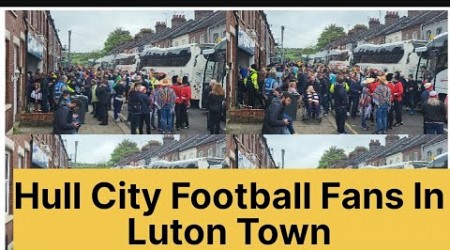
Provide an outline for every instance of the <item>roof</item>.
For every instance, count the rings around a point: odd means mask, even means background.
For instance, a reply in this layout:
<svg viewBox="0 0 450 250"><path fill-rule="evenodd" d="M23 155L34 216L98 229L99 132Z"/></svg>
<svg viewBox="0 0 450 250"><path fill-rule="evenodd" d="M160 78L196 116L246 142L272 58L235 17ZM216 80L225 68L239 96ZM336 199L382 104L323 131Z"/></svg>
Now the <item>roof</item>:
<svg viewBox="0 0 450 250"><path fill-rule="evenodd" d="M427 25L438 22L445 20L449 19L448 18L448 11L441 11L441 13L436 16L433 18L432 18L424 23L423 25Z"/></svg>
<svg viewBox="0 0 450 250"><path fill-rule="evenodd" d="M435 135L418 135L411 137L404 137L392 144L388 146L382 146L377 149L372 151L368 151L351 159L348 159L339 163L340 167L347 166L355 166L362 162L369 161L379 157L385 157L393 155L418 146L426 146L434 144L441 141L447 140L447 135L441 135L437 136Z"/></svg>
<svg viewBox="0 0 450 250"><path fill-rule="evenodd" d="M156 149L143 151L139 153L126 157L121 160L119 164L121 165L126 164L132 161L147 160L152 158L170 153L183 151L203 145L213 143L220 143L225 142L225 137L222 135L212 135L196 134L198 135L191 136L185 139L178 141L174 141L164 144Z"/></svg>

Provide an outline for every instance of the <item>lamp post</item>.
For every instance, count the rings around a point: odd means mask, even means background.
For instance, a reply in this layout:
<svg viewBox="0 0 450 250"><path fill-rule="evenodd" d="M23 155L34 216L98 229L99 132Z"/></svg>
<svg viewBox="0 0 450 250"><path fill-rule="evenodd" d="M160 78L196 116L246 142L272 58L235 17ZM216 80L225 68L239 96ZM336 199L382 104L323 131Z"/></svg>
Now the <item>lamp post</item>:
<svg viewBox="0 0 450 250"><path fill-rule="evenodd" d="M74 162L75 166L77 162L77 153L78 141L75 141L75 147Z"/></svg>

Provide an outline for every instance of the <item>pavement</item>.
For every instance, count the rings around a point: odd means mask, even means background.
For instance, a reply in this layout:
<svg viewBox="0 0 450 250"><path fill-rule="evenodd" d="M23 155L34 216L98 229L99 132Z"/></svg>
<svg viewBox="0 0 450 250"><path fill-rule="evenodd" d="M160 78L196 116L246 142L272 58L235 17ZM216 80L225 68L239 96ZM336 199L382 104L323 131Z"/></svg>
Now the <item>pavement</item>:
<svg viewBox="0 0 450 250"><path fill-rule="evenodd" d="M89 113L93 110L91 105L88 112L85 117L85 124L82 124L78 132L80 134L124 134L130 131L124 124L116 123L113 119L113 112L111 111L108 112L109 115L108 124L107 126L101 126L97 124L101 123ZM38 126L34 127L26 126L19 126L19 134L50 134L54 132L52 126Z"/></svg>
<svg viewBox="0 0 450 250"><path fill-rule="evenodd" d="M322 122L320 123L314 120L301 121L301 109L297 109L297 118L294 122L294 129L296 134L337 134L337 128L333 111L326 115L322 116ZM407 111L403 110L402 117L404 125L392 129L387 131L388 134L423 134L423 113L417 112L412 117ZM262 123L227 123L227 133L232 134L261 134ZM375 130L374 124L370 127L369 131L365 131L360 128L361 119L358 115L355 119L349 117L346 121L345 129L348 134L372 134ZM367 122L370 126L370 121ZM446 133L447 131L447 125L446 127Z"/></svg>
<svg viewBox="0 0 450 250"><path fill-rule="evenodd" d="M189 128L185 129L175 130L174 133L177 134L207 134L211 133L207 130L206 124L207 125L206 121L207 117L207 111L202 109L190 108L188 110ZM121 112L119 116L121 121L117 124L123 128L126 133L130 133L130 123L126 122L128 114L127 104L124 104ZM225 132L226 127L225 122L221 122L221 129ZM157 133L157 130L152 130L152 133Z"/></svg>

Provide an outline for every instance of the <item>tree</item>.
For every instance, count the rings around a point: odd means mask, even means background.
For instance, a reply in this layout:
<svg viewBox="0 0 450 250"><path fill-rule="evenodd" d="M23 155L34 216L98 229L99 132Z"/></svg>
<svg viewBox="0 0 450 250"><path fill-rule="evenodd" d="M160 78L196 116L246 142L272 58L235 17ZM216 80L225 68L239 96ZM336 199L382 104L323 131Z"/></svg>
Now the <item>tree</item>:
<svg viewBox="0 0 450 250"><path fill-rule="evenodd" d="M344 28L335 24L331 24L324 29L320 35L316 47L319 50L323 49L325 46L334 41L347 35L344 31Z"/></svg>
<svg viewBox="0 0 450 250"><path fill-rule="evenodd" d="M108 55L110 51L116 47L121 44L128 41L133 39L129 31L124 30L121 28L116 28L115 30L110 33L109 34L104 44L103 52Z"/></svg>
<svg viewBox="0 0 450 250"><path fill-rule="evenodd" d="M142 28L134 37L134 39L136 39L140 38L145 35L148 34L152 34L155 32L150 28Z"/></svg>
<svg viewBox="0 0 450 250"><path fill-rule="evenodd" d="M321 158L319 162L319 167L317 168L327 168L331 166L332 164L337 162L341 160L345 160L347 157L344 150L336 147L337 146L333 146L331 147L325 151Z"/></svg>
<svg viewBox="0 0 450 250"><path fill-rule="evenodd" d="M121 143L117 145L113 152L111 154L111 158L109 162L111 166L116 164L124 157L140 152L140 151L136 143L131 141L127 139L126 139L121 142Z"/></svg>

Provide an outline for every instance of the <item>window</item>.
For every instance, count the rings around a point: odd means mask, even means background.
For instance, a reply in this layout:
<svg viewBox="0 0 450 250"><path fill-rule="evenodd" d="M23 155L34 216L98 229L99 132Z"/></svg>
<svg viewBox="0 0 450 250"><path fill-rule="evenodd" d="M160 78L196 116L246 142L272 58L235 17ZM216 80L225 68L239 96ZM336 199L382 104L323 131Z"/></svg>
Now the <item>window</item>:
<svg viewBox="0 0 450 250"><path fill-rule="evenodd" d="M199 151L198 156L198 158L202 158L203 156L203 151Z"/></svg>
<svg viewBox="0 0 450 250"><path fill-rule="evenodd" d="M205 43L205 36L206 35L202 34L200 36L200 43Z"/></svg>
<svg viewBox="0 0 450 250"><path fill-rule="evenodd" d="M208 151L208 157L213 157L213 152L212 148L209 148Z"/></svg>
<svg viewBox="0 0 450 250"><path fill-rule="evenodd" d="M409 34L406 34L405 36L405 40L408 40L409 38Z"/></svg>
<svg viewBox="0 0 450 250"><path fill-rule="evenodd" d="M415 31L414 33L413 31L412 38L413 40L417 40L417 31Z"/></svg>
<svg viewBox="0 0 450 250"><path fill-rule="evenodd" d="M438 35L442 33L442 27L440 27L436 29L436 35Z"/></svg>
<svg viewBox="0 0 450 250"><path fill-rule="evenodd" d="M213 36L213 41L212 42L214 43L218 43L219 42L218 38L219 40L219 33L214 33Z"/></svg>
<svg viewBox="0 0 450 250"><path fill-rule="evenodd" d="M418 161L418 152L414 152L414 161Z"/></svg>
<svg viewBox="0 0 450 250"><path fill-rule="evenodd" d="M194 36L191 40L191 43L195 43L195 38Z"/></svg>
<svg viewBox="0 0 450 250"><path fill-rule="evenodd" d="M179 42L177 40L175 43L175 46L179 46Z"/></svg>
<svg viewBox="0 0 450 250"><path fill-rule="evenodd" d="M226 31L223 31L222 38L225 38L226 36Z"/></svg>
<svg viewBox="0 0 450 250"><path fill-rule="evenodd" d="M186 43L186 39L182 39L182 45L185 45Z"/></svg>
<svg viewBox="0 0 450 250"><path fill-rule="evenodd" d="M19 155L18 160L18 162L17 167L20 168L18 169L23 168L23 164L24 158L23 156Z"/></svg>
<svg viewBox="0 0 450 250"><path fill-rule="evenodd" d="M426 155L427 153L427 158L428 160L432 158L432 152L431 151L427 151Z"/></svg>
<svg viewBox="0 0 450 250"><path fill-rule="evenodd" d="M426 33L426 39L429 40L431 39L431 34L432 36L431 30L427 30Z"/></svg>
<svg viewBox="0 0 450 250"><path fill-rule="evenodd" d="M437 151L437 155L439 155L443 153L443 149L442 148L438 148Z"/></svg>
<svg viewBox="0 0 450 250"><path fill-rule="evenodd" d="M226 153L226 147L225 147L223 148L222 149L222 153L221 151L222 155L219 157L225 157Z"/></svg>
<svg viewBox="0 0 450 250"><path fill-rule="evenodd" d="M11 164L10 160L11 152L12 151L6 150L5 155L5 197L5 212L7 215L10 214L9 207L9 203L10 185L10 178Z"/></svg>
<svg viewBox="0 0 450 250"><path fill-rule="evenodd" d="M405 158L405 162L408 162L410 158L409 155L406 155Z"/></svg>

